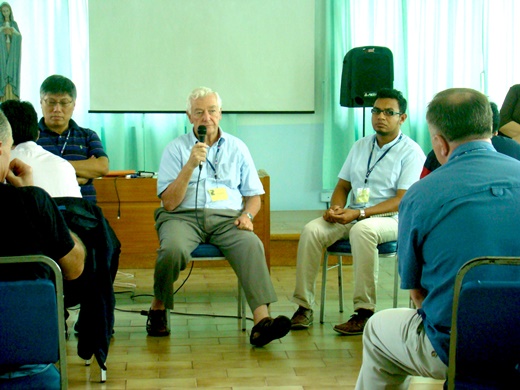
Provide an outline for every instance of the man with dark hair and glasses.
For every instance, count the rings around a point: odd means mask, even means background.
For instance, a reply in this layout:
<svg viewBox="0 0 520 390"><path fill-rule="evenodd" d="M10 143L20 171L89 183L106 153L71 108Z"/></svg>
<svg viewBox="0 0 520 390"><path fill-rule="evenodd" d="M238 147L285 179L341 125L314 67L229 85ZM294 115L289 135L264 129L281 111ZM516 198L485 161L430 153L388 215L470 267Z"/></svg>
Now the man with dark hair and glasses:
<svg viewBox="0 0 520 390"><path fill-rule="evenodd" d="M304 227L299 242L297 258L296 285L292 299L299 307L291 319L292 329L304 329L309 327L313 320L313 306L315 299L315 281L320 269L320 265L323 249L340 239L350 239L354 265L354 292L353 303L354 313L346 323L334 326L334 330L344 335L353 335L362 334L366 322L374 313L376 306L376 286L378 270L378 255L377 244L397 240L398 208L401 199L409 187L419 179L425 156L418 144L401 132L400 128L407 117L406 113L407 103L401 92L393 89L383 89L378 92L372 111L372 124L375 134L367 136L359 140L353 145L339 174L339 179L331 198L329 209L320 217L310 222Z"/></svg>
<svg viewBox="0 0 520 390"><path fill-rule="evenodd" d="M47 150L67 160L74 167L83 198L96 203L96 194L92 179L106 175L109 170L109 160L98 135L93 130L81 127L71 118L75 107L77 92L74 83L69 79L60 75L52 75L45 79L40 88L40 102L43 115L39 123L40 135L37 143Z"/></svg>

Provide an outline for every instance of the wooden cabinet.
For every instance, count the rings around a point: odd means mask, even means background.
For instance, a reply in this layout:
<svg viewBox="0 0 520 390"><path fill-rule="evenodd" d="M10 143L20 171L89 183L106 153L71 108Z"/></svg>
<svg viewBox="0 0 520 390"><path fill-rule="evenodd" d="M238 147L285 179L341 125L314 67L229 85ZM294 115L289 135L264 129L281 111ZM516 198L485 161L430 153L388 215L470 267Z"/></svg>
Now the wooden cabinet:
<svg viewBox="0 0 520 390"><path fill-rule="evenodd" d="M158 245L158 240L154 225L154 210L160 206L160 201L156 194L157 179L153 178L104 177L104 178L94 180L97 196L98 205L101 209L121 242L120 268L151 268L155 267L156 252ZM263 242L268 266L270 266L270 181L266 171L260 170L259 174L266 193L262 197L262 206L254 221L255 232ZM210 262L215 265L221 262Z"/></svg>

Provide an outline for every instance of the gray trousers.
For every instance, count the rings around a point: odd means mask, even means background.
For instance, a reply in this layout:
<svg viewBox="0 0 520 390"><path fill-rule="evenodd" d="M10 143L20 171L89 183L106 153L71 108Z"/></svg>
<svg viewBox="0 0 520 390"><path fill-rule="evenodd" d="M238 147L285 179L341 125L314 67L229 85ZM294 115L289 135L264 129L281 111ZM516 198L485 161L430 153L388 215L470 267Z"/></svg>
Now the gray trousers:
<svg viewBox="0 0 520 390"><path fill-rule="evenodd" d="M191 259L191 252L201 243L210 243L219 247L236 274L243 288L248 304L252 311L264 304L274 303L277 299L266 262L263 244L254 232L239 229L233 224L241 212L233 210L220 210L210 209L179 211L168 212L162 207L155 211L156 228L160 244L156 261L154 277L154 296L164 303L166 308L173 309L173 283L178 279L180 271L184 270Z"/></svg>

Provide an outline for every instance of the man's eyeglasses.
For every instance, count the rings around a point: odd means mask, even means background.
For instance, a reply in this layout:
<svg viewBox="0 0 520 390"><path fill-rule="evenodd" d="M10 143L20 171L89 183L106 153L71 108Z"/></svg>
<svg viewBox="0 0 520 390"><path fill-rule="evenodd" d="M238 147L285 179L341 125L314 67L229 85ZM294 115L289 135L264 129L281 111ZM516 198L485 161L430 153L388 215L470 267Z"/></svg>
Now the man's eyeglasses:
<svg viewBox="0 0 520 390"><path fill-rule="evenodd" d="M53 108L57 106L58 105L62 107L63 108L67 108L72 104L73 100L63 100L57 101L50 99L44 99L45 104L48 106Z"/></svg>
<svg viewBox="0 0 520 390"><path fill-rule="evenodd" d="M384 113L384 115L390 117L396 115L400 115L404 113L397 112L392 110L393 109L387 109L383 110L374 107L374 108L371 109L371 113L374 115L379 115L380 113Z"/></svg>

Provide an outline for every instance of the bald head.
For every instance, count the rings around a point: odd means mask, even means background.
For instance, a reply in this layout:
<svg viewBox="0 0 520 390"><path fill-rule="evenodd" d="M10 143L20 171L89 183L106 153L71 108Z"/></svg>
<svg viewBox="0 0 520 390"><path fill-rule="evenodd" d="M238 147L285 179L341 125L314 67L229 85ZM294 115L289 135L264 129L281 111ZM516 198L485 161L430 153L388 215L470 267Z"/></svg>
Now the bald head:
<svg viewBox="0 0 520 390"><path fill-rule="evenodd" d="M493 118L490 103L487 97L478 91L467 88L451 88L438 93L428 106L426 117L429 126L434 128L450 142L461 142L476 139L480 139L491 138L492 134Z"/></svg>

